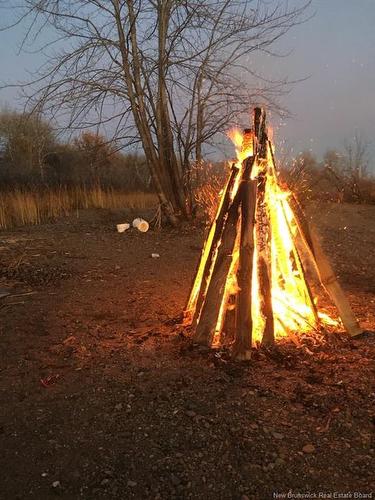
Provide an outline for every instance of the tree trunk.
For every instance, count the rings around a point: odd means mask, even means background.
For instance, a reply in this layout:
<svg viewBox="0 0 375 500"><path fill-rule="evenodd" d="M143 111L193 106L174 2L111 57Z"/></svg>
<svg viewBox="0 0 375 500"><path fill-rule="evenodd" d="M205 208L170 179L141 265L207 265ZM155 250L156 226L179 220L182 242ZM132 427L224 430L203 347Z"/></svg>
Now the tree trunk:
<svg viewBox="0 0 375 500"><path fill-rule="evenodd" d="M145 103L144 89L142 83L142 65L139 52L136 27L136 16L132 0L126 2L128 11L130 26L129 32L130 44L129 46L129 39L125 37L124 27L122 22L121 11L119 0L114 0L115 18L119 42L124 80L131 104L131 108L135 123L139 132L143 148L154 186L164 213L171 224L175 226L178 224L177 214L179 211L179 204L177 204L174 194L173 186L170 181L169 173L154 144L148 121L147 109Z"/></svg>
<svg viewBox="0 0 375 500"><path fill-rule="evenodd" d="M173 135L169 110L166 82L166 76L168 68L168 59L166 47L166 43L172 4L171 0L158 0L158 93L156 105L156 121L158 141L158 151L161 171L165 170L165 177L169 179L170 183L170 199L176 211L180 212L183 217L189 217L186 203L186 199L182 172L182 168L179 164L175 153Z"/></svg>

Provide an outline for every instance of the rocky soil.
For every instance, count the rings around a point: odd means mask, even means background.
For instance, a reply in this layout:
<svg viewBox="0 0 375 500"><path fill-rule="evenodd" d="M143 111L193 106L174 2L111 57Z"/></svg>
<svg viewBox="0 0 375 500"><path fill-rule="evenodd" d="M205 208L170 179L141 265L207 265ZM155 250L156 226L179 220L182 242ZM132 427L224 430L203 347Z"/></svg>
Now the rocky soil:
<svg viewBox="0 0 375 500"><path fill-rule="evenodd" d="M259 500L275 498L274 493L326 494L358 492L365 496L375 489L375 383L375 346L372 334L360 339L348 339L344 333L327 337L316 335L280 342L272 349L255 351L251 363L232 363L226 352L210 351L192 346L188 332L177 321L187 297L204 235L203 227L190 227L178 232L173 230L115 233L115 224L131 217L126 213L86 212L78 218L67 218L48 225L0 233L0 499L150 499ZM358 318L366 330L375 331L375 207L326 205L311 207L333 262ZM334 311L327 298L322 294L323 306Z"/></svg>

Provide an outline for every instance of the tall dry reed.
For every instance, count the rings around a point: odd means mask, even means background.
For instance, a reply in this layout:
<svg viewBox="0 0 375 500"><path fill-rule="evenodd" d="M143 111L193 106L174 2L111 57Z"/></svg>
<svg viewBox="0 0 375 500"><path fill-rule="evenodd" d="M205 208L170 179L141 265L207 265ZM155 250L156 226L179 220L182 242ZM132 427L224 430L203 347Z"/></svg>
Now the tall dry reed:
<svg viewBox="0 0 375 500"><path fill-rule="evenodd" d="M157 203L157 198L155 194L139 192L127 193L97 186L88 188L84 187L69 188L65 187L41 191L21 190L21 189L0 193L0 228L5 229L23 225L33 225L52 220L58 217L70 214L77 210L93 208L114 209L145 209L155 207Z"/></svg>

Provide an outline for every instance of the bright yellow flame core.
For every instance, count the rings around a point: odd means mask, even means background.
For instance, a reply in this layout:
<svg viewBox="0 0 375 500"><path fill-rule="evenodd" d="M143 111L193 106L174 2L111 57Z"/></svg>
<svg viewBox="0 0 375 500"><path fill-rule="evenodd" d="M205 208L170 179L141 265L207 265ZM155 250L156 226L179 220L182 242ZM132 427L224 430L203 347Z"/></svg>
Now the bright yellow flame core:
<svg viewBox="0 0 375 500"><path fill-rule="evenodd" d="M275 338L285 337L290 333L305 333L316 329L320 326L338 326L338 322L322 312L318 312L305 279L303 270L296 244L296 238L298 230L293 212L288 201L290 193L279 186L274 168L268 166L272 164L271 153L268 149L268 157L266 166L255 163L253 167L252 178L255 179L261 169L266 168L265 204L270 227L271 240L268 244L269 250L271 285L271 295L274 323ZM240 236L238 231L229 272L227 277L213 343L214 347L220 345L220 335L224 327L228 301L229 297L236 294L238 290L237 275L239 260ZM254 248L252 282L252 319L253 323L252 336L253 343L261 342L266 320L262 315L261 308L261 298L258 273L258 253L256 237L256 228L254 228ZM235 129L228 134L236 146L238 174L230 196L232 200L238 191L242 175L243 161L254 153L251 147L243 148L243 135L239 130ZM191 293L187 309L188 312L194 310L202 279L204 269L216 226L216 219L211 228L203 250L200 264ZM214 267L216 255L213 257L208 283ZM221 198L218 213L223 200Z"/></svg>
<svg viewBox="0 0 375 500"><path fill-rule="evenodd" d="M266 199L269 210L271 229L271 263L272 285L271 292L275 323L275 336L284 336L290 331L306 332L317 327L317 319L302 270L299 266L294 239L297 230L292 212L285 194L279 187L273 176L268 179L266 190Z"/></svg>
<svg viewBox="0 0 375 500"><path fill-rule="evenodd" d="M253 154L253 146L252 141L244 143L244 137L243 132L236 128L232 128L234 129L229 130L227 134L235 146L236 153L237 159L237 166L240 166L243 161L247 158Z"/></svg>

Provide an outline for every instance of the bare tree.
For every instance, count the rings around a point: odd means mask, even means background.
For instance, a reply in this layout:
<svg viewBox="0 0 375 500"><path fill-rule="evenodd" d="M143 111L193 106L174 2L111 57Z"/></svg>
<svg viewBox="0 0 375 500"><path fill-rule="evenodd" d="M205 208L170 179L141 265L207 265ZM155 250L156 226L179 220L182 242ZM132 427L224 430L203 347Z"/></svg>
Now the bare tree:
<svg viewBox="0 0 375 500"><path fill-rule="evenodd" d="M336 200L339 202L343 202L345 197L346 182L343 164L343 155L338 152L334 150L327 150L324 155L322 164L324 176L337 192L337 196Z"/></svg>
<svg viewBox="0 0 375 500"><path fill-rule="evenodd" d="M87 165L90 175L90 182L99 183L99 181L102 176L102 171L110 170L113 164L116 160L117 151L112 144L107 142L104 137L99 134L94 134L88 131L84 131L74 140L74 144L83 159Z"/></svg>
<svg viewBox="0 0 375 500"><path fill-rule="evenodd" d="M369 155L369 145L363 138L360 133L356 132L352 140L347 140L344 142L343 171L347 190L350 197L353 201L362 201L362 195L361 188L363 181L368 173Z"/></svg>
<svg viewBox="0 0 375 500"><path fill-rule="evenodd" d="M33 176L44 182L45 180L45 171L47 163L47 155L56 147L56 138L53 130L49 124L43 120L39 114L18 113L10 111L2 111L0 114L0 131L1 155L5 165L7 166L9 177L12 177L18 181L22 179L29 181Z"/></svg>
<svg viewBox="0 0 375 500"><path fill-rule="evenodd" d="M255 72L250 56L257 51L271 54L271 45L293 26L303 21L309 0L298 7L289 7L287 0L106 0L20 0L17 8L12 0L2 0L2 4L14 10L16 14L15 23L29 23L23 46L28 47L36 42L43 31L55 37L37 48L46 52L46 63L26 89L29 102L45 112L50 112L71 130L96 127L109 128L125 148L139 142L144 151L156 191L165 212L171 222L176 224L178 216L189 217L192 210L189 183L192 161L202 161L203 147L242 113L247 112L255 102L267 101L272 103L285 87L286 81L267 81Z"/></svg>
<svg viewBox="0 0 375 500"><path fill-rule="evenodd" d="M356 133L352 140L346 140L344 143L344 150L340 153L333 151L329 151L325 154L324 161L324 167L334 185L338 191L341 201L361 201L363 196L362 187L367 185L365 180L368 174L369 158L369 145L358 132Z"/></svg>
<svg viewBox="0 0 375 500"><path fill-rule="evenodd" d="M369 156L369 143L364 140L360 133L356 132L352 140L350 141L346 140L344 144L345 156L345 166L347 175L353 180L353 184L357 184L368 174Z"/></svg>

